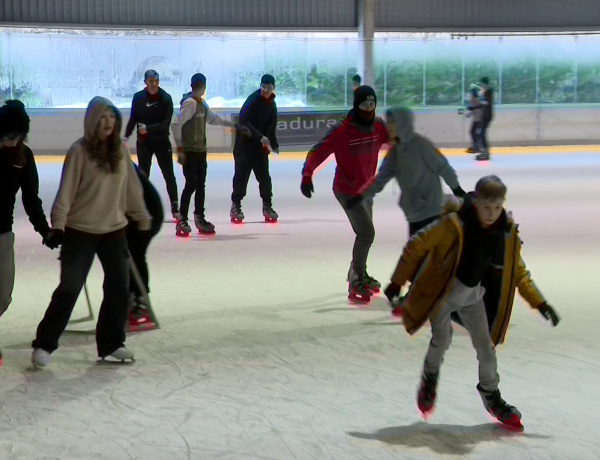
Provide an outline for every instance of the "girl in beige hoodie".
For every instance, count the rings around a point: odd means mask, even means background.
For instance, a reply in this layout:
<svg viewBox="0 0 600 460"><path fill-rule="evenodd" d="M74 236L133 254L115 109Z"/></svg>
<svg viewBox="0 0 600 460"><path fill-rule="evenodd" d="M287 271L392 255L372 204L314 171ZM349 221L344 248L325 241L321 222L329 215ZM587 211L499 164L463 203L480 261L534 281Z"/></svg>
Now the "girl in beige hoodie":
<svg viewBox="0 0 600 460"><path fill-rule="evenodd" d="M129 276L129 255L125 230L128 223L127 215L136 222L139 231L148 231L151 226L151 218L144 204L142 188L133 167L131 160L120 139L122 117L118 109L107 99L95 96L89 103L84 122L84 137L73 143L66 156L59 188L51 214L53 229L47 243L50 247L62 245L60 258L61 264L60 283L37 330L36 338L33 342L32 364L43 367L49 363L51 353L58 348L58 341L68 322L78 296L85 282L95 255L100 259L104 272L104 296L99 315L96 331L97 351L100 358L111 357L121 360L133 360L133 353L125 348L125 327L127 315Z"/></svg>

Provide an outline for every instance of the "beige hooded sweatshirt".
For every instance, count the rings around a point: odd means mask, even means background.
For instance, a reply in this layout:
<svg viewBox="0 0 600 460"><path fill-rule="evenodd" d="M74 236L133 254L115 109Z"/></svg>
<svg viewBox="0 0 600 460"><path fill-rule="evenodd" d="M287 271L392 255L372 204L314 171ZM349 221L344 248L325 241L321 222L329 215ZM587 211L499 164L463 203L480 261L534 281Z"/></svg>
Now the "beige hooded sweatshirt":
<svg viewBox="0 0 600 460"><path fill-rule="evenodd" d="M84 137L74 142L67 153L64 163L60 185L51 213L52 229L63 230L67 227L80 231L93 234L105 234L125 228L128 223L127 215L136 222L139 230L149 230L151 226L151 217L146 208L143 197L143 191L128 151L123 147L122 159L117 171L112 173L101 168L90 157L84 146L84 139L92 139L102 114L107 107L115 107L109 100L101 97L95 97L89 102L84 121Z"/></svg>

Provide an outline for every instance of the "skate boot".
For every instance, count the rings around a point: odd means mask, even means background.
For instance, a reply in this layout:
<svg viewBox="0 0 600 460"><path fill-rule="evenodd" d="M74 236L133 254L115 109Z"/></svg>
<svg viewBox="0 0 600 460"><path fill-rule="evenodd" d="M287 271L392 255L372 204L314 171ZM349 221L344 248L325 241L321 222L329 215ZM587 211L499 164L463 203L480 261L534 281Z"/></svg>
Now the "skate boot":
<svg viewBox="0 0 600 460"><path fill-rule="evenodd" d="M50 355L47 351L40 348L34 348L32 354L31 361L34 369L42 368L46 366L50 363L50 359L51 359Z"/></svg>
<svg viewBox="0 0 600 460"><path fill-rule="evenodd" d="M423 372L422 378L417 397L417 405L419 410L422 414L423 419L427 419L432 414L434 407L436 396L436 392L438 380L438 374L430 374Z"/></svg>
<svg viewBox="0 0 600 460"><path fill-rule="evenodd" d="M134 362L134 353L130 350L123 346L107 356L101 357L100 356L99 361L104 362L115 362L115 361L123 363L130 362Z"/></svg>
<svg viewBox="0 0 600 460"><path fill-rule="evenodd" d="M272 208L272 205L268 204L263 204L263 215L266 223L267 222L277 222L278 216L277 212Z"/></svg>
<svg viewBox="0 0 600 460"><path fill-rule="evenodd" d="M231 222L234 223L239 224L243 223L244 215L241 208L241 203L237 202L232 202L230 213Z"/></svg>
<svg viewBox="0 0 600 460"><path fill-rule="evenodd" d="M349 282L348 295L348 299L353 302L362 303L366 303L370 302L373 293L368 287L364 276L353 274L353 276Z"/></svg>
<svg viewBox="0 0 600 460"><path fill-rule="evenodd" d="M377 280L369 275L369 274L365 272L365 281L369 289L374 292L379 292L381 289L381 283Z"/></svg>
<svg viewBox="0 0 600 460"><path fill-rule="evenodd" d="M135 297L135 305L130 310L128 317L126 332L132 332L147 331L156 329L156 325L152 319L148 310L145 304L144 298L140 296L141 297Z"/></svg>
<svg viewBox="0 0 600 460"><path fill-rule="evenodd" d="M187 219L182 219L177 223L176 230L176 236L182 237L186 237L190 235L191 231L191 229L188 223Z"/></svg>
<svg viewBox="0 0 600 460"><path fill-rule="evenodd" d="M483 390L478 383L477 388L479 392L486 410L502 424L515 429L522 431L524 428L521 422L521 414L519 410L513 406L507 404L501 396L500 391L496 390L492 392Z"/></svg>
<svg viewBox="0 0 600 460"><path fill-rule="evenodd" d="M490 156L489 151L488 149L485 149L474 158L478 161L486 161L490 160Z"/></svg>
<svg viewBox="0 0 600 460"><path fill-rule="evenodd" d="M171 204L171 210L173 219L178 220L179 218L179 208L178 203L177 201L173 201Z"/></svg>
<svg viewBox="0 0 600 460"><path fill-rule="evenodd" d="M205 220L204 216L199 215L195 213L195 224L197 229L200 234L206 234L208 235L215 234L215 226L211 223Z"/></svg>

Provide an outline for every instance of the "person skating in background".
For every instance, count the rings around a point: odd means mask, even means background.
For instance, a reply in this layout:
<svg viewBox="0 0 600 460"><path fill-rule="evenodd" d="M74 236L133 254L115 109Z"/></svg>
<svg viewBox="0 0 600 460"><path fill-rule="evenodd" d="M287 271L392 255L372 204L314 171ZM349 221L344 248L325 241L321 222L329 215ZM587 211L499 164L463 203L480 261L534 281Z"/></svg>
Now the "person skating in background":
<svg viewBox="0 0 600 460"><path fill-rule="evenodd" d="M128 223L128 216L137 223L138 231L149 231L151 227L151 218L144 205L143 192L130 157L121 140L122 117L118 109L107 99L97 96L90 101L84 119L84 137L74 142L66 154L59 189L51 212L52 232L45 242L50 247L62 245L60 257L61 271L59 287L54 292L49 306L37 329L36 337L32 344L33 349L32 360L34 367L45 366L50 363L50 356L58 347L59 339L67 325L78 296L85 282L95 256L99 258L104 271L103 298L96 328L96 339L98 355L101 360L109 356L118 360L133 360L133 352L125 347L125 330L128 312L129 280L129 255L125 228Z"/></svg>
<svg viewBox="0 0 600 460"><path fill-rule="evenodd" d="M361 85L361 79L360 75L356 74L351 78L352 89L354 93Z"/></svg>
<svg viewBox="0 0 600 460"><path fill-rule="evenodd" d="M479 134L483 118L483 107L480 102L479 95L479 88L475 86L470 89L466 116L471 118L471 126L470 133L472 142L467 151L469 153L480 153Z"/></svg>
<svg viewBox="0 0 600 460"><path fill-rule="evenodd" d="M144 173L136 167L137 176L142 186L145 205L152 219L151 231L145 232L138 231L136 222L130 219L127 228L127 242L132 259L140 275L146 294L150 294L149 275L148 265L146 257L148 248L151 241L159 232L162 226L164 218L164 213L159 193ZM128 332L143 330L150 330L156 327L152 320L152 316L148 310L145 297L137 283L134 276L130 276L129 293L129 307Z"/></svg>
<svg viewBox="0 0 600 460"><path fill-rule="evenodd" d="M275 80L272 75L266 74L261 77L260 87L246 99L239 113L239 124L248 127L251 132L247 135L240 135L236 136L233 152L234 154L235 170L233 180L232 204L230 211L231 222L240 223L244 220L241 203L246 194L248 183L252 170L259 185L259 190L263 205L263 216L267 222L277 221L278 217L272 206L272 183L269 171L269 156L270 152L278 153L279 147L276 133L277 125L277 106L275 102Z"/></svg>
<svg viewBox="0 0 600 460"><path fill-rule="evenodd" d="M194 221L199 232L210 234L215 232L215 226L205 218L205 191L207 168L207 150L206 127L207 123L233 128L248 134L250 129L235 124L222 118L213 112L203 98L206 91L206 77L200 73L196 73L191 78L191 85L192 91L184 95L181 101L181 108L173 123L172 128L176 144L179 161L182 165L185 178L185 186L181 195L180 208L180 215L176 230L177 236L188 236L191 231L188 221L188 214L191 197L195 192L195 200Z"/></svg>
<svg viewBox="0 0 600 460"><path fill-rule="evenodd" d="M137 126L137 138L136 145L139 169L149 178L153 155L155 155L165 181L171 206L171 212L174 219L178 219L179 210L178 203L178 193L176 179L174 174L173 155L169 135L169 131L173 116L173 102L171 96L159 86L159 74L154 70L146 70L144 77L145 89L135 93L132 101L131 114L125 132L125 139L129 138L133 131Z"/></svg>
<svg viewBox="0 0 600 460"><path fill-rule="evenodd" d="M451 316L456 314L470 335L479 363L479 383L477 387L486 410L501 422L522 429L520 412L504 401L498 389L499 380L495 350L495 346L504 342L510 320L516 288L530 305L556 326L561 319L546 301L533 282L521 256L521 242L516 224L503 208L507 188L497 176L485 176L477 182L474 193L468 194L463 201L454 197L449 197L443 218L413 236L404 249L388 288L399 293L402 286L410 281L411 289L398 308L408 334L414 334L429 319L431 323L432 337L425 360L417 401L420 410L426 417L434 408L440 367L453 335Z"/></svg>
<svg viewBox="0 0 600 460"><path fill-rule="evenodd" d="M39 181L37 168L32 151L25 143L30 127L30 120L22 103L16 100L8 100L0 109L0 317L6 312L12 300L12 296L15 280L15 269L14 248L15 236L13 232L14 212L17 194L20 189L24 209L36 232L40 234L44 243L50 233L50 228L39 197ZM2 353L0 349L0 366L2 363Z"/></svg>
<svg viewBox="0 0 600 460"><path fill-rule="evenodd" d="M307 155L302 172L301 192L309 199L314 191L312 180L315 169L333 153L337 164L333 186L334 195L344 210L356 235L353 250L353 255L348 274L349 288L349 299L359 301L369 301L374 291L381 289L381 284L367 273L367 261L369 250L374 240L375 232L373 224L371 200L358 200L349 208L348 203L353 201L364 192L373 179L377 167L379 150L388 140L387 130L383 121L375 115L377 101L375 92L370 86L361 86L354 93L353 108L344 120L337 123L330 129L324 138L311 148Z"/></svg>
<svg viewBox="0 0 600 460"><path fill-rule="evenodd" d="M476 156L476 160L481 161L485 161L490 159L489 147L487 137L487 131L493 118L493 92L490 86L490 82L488 77L482 77L480 80L480 87L481 89L479 95L480 103L482 107L482 112L481 116L482 118L480 128L478 132L479 149L480 153Z"/></svg>

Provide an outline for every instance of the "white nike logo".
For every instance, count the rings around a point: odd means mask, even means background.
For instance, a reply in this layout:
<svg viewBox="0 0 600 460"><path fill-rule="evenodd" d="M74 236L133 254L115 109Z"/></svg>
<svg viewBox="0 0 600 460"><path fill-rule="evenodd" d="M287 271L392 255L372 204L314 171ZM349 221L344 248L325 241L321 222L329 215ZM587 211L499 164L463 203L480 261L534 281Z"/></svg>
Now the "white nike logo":
<svg viewBox="0 0 600 460"><path fill-rule="evenodd" d="M149 107L153 106L157 104L157 102L155 102L151 104L147 102L147 107Z"/></svg>

